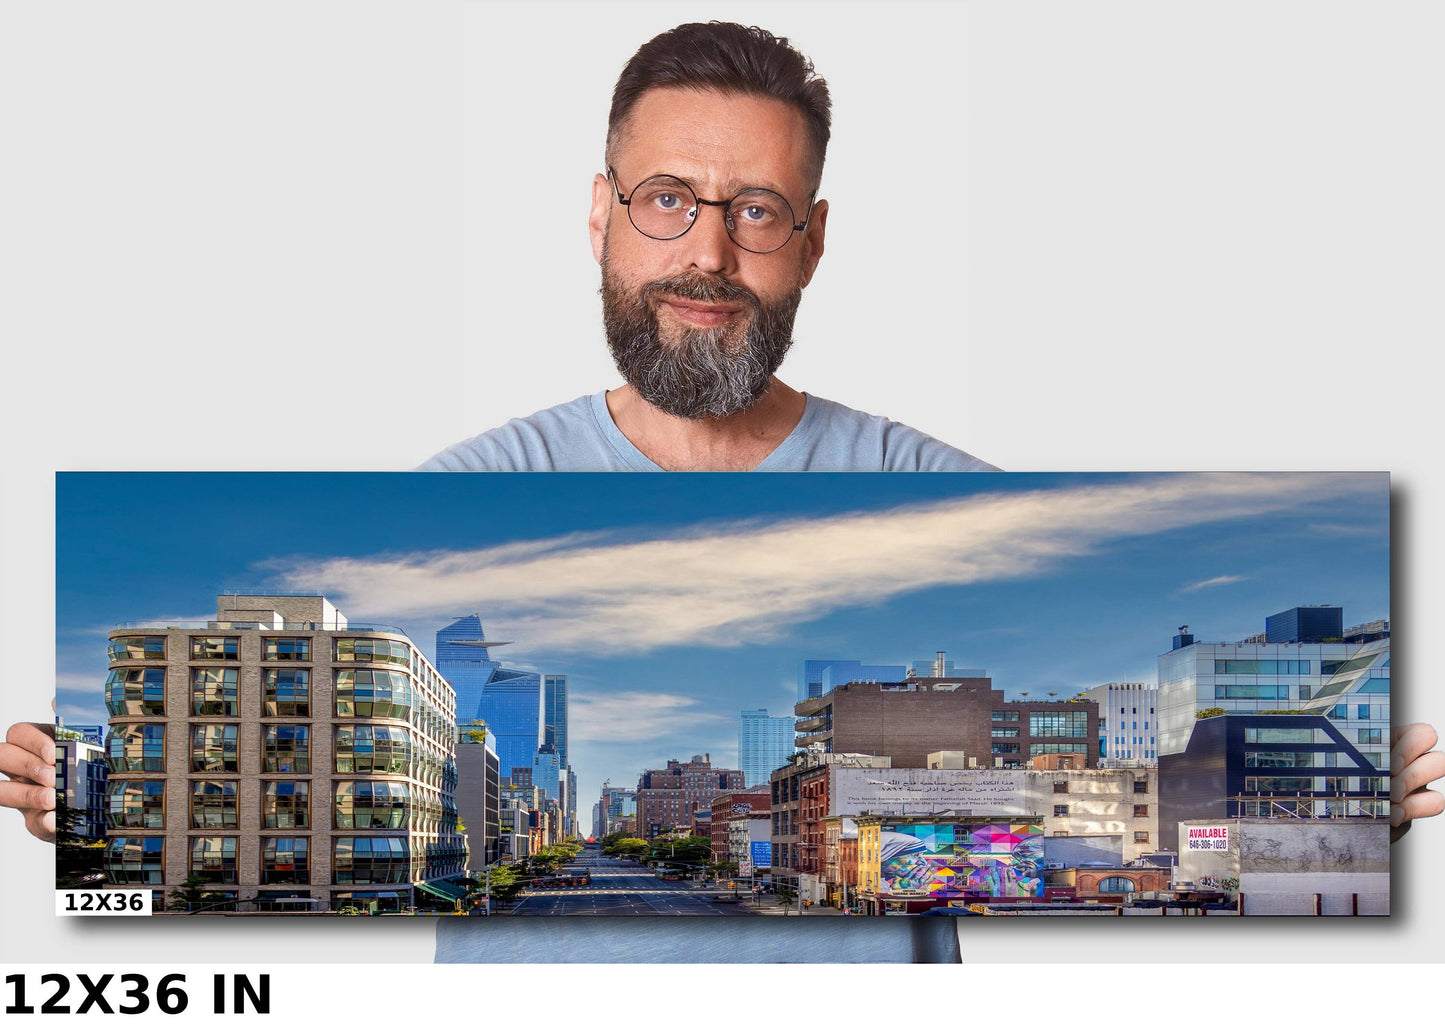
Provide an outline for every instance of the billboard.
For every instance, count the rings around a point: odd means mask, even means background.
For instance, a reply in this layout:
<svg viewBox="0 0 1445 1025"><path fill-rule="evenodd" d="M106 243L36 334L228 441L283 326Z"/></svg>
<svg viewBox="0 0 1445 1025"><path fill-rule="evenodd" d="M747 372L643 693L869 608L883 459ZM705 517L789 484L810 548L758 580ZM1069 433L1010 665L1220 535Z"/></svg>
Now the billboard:
<svg viewBox="0 0 1445 1025"><path fill-rule="evenodd" d="M951 811L961 815L1028 815L1022 774L1010 770L978 769L971 770L887 769L837 767L832 776L834 814L920 815Z"/></svg>
<svg viewBox="0 0 1445 1025"><path fill-rule="evenodd" d="M880 896L950 899L982 897L1013 898L1037 897L1043 895L1043 828L1031 825L1008 825L956 826L952 824L909 824L884 825L880 839Z"/></svg>

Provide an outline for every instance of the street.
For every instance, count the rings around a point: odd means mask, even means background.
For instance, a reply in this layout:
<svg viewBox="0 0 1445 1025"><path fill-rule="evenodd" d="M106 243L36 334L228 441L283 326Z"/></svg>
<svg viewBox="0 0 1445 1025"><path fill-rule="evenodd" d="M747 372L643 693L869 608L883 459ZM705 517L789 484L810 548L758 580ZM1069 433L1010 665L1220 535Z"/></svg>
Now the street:
<svg viewBox="0 0 1445 1025"><path fill-rule="evenodd" d="M653 870L645 866L584 850L567 868L591 870L591 884L582 887L540 891L521 897L510 906L495 908L494 914L532 916L559 915L710 915L733 916L752 914L752 910L740 904L713 901L714 894L728 892L725 886L703 888L685 881L667 881L655 877Z"/></svg>

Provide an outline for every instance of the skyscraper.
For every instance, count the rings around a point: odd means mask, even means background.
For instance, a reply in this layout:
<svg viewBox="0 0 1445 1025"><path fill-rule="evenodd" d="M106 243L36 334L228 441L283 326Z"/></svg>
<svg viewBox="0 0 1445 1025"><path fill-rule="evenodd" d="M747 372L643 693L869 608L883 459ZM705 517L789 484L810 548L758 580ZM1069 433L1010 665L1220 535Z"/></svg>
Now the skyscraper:
<svg viewBox="0 0 1445 1025"><path fill-rule="evenodd" d="M788 757L794 753L794 719L791 715L774 717L769 715L766 709L740 711L738 741L740 768L744 775L745 785L749 787L768 782L771 772L785 764Z"/></svg>
<svg viewBox="0 0 1445 1025"><path fill-rule="evenodd" d="M543 678L544 713L542 747L554 752L559 756L564 767L570 765L568 742L568 684L566 675L547 674Z"/></svg>
<svg viewBox="0 0 1445 1025"><path fill-rule="evenodd" d="M509 776L515 767L531 768L542 737L542 683L539 674L505 668L490 656L490 648L510 642L487 641L478 615L474 614L460 618L436 633L435 666L457 692L457 722L465 729L474 719L484 721L495 740L501 775Z"/></svg>

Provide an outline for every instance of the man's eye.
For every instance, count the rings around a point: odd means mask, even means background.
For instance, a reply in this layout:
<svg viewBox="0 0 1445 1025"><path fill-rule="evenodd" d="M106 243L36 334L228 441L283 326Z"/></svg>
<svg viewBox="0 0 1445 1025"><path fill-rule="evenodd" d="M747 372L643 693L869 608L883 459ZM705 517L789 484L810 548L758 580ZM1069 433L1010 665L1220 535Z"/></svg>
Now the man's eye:
<svg viewBox="0 0 1445 1025"><path fill-rule="evenodd" d="M760 222L766 220L771 215L769 210L761 206L755 205L746 206L742 211L742 217L746 220L756 222Z"/></svg>
<svg viewBox="0 0 1445 1025"><path fill-rule="evenodd" d="M682 204L682 200L680 196L670 193L664 193L655 197L654 202L661 210L673 211L679 209Z"/></svg>

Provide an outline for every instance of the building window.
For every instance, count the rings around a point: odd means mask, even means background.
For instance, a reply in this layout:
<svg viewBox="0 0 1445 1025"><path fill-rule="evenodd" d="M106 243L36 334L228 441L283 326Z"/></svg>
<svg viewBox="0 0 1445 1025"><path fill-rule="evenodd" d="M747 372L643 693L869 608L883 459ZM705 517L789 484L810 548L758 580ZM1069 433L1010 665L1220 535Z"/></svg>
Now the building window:
<svg viewBox="0 0 1445 1025"><path fill-rule="evenodd" d="M1149 842L1149 833L1144 831L1135 831L1133 834L1133 842L1137 844L1145 844Z"/></svg>
<svg viewBox="0 0 1445 1025"><path fill-rule="evenodd" d="M1069 805L1053 805L1053 815L1056 817L1067 817L1069 814Z"/></svg>
<svg viewBox="0 0 1445 1025"><path fill-rule="evenodd" d="M191 660L213 659L239 660L239 638L233 637L191 637Z"/></svg>
<svg viewBox="0 0 1445 1025"><path fill-rule="evenodd" d="M164 782L159 780L110 780L106 788L107 824L112 827L127 828L164 828Z"/></svg>
<svg viewBox="0 0 1445 1025"><path fill-rule="evenodd" d="M308 839L304 837L263 838L262 845L261 884L285 883L305 884L309 882Z"/></svg>
<svg viewBox="0 0 1445 1025"><path fill-rule="evenodd" d="M339 773L385 773L402 774L406 772L411 753L410 742L406 731L402 728L379 726L357 726L353 727L337 727L335 737L335 771Z"/></svg>
<svg viewBox="0 0 1445 1025"><path fill-rule="evenodd" d="M1358 743L1365 744L1379 744L1383 743L1383 728L1358 729Z"/></svg>
<svg viewBox="0 0 1445 1025"><path fill-rule="evenodd" d="M1348 709L1346 705L1339 704L1332 707L1329 713L1330 719L1344 720L1348 718Z"/></svg>
<svg viewBox="0 0 1445 1025"><path fill-rule="evenodd" d="M1133 815L1135 818L1148 817L1150 813L1149 805L1145 804L1137 804L1133 806Z"/></svg>
<svg viewBox="0 0 1445 1025"><path fill-rule="evenodd" d="M1286 700L1290 698L1290 687L1286 685L1256 685L1237 684L1233 685L1215 685L1214 690L1215 699L1252 700Z"/></svg>
<svg viewBox="0 0 1445 1025"><path fill-rule="evenodd" d="M1217 675L1309 675L1310 660L1215 660L1213 672Z"/></svg>
<svg viewBox="0 0 1445 1025"><path fill-rule="evenodd" d="M1246 727L1245 732L1245 740L1246 744L1267 743L1291 744L1302 743L1311 743L1314 739L1314 730L1306 728L1262 728Z"/></svg>
<svg viewBox="0 0 1445 1025"><path fill-rule="evenodd" d="M190 874L202 876L208 883L237 883L236 860L237 837L194 837L191 842Z"/></svg>
<svg viewBox="0 0 1445 1025"><path fill-rule="evenodd" d="M191 825L197 828L219 828L232 829L238 827L237 808L237 783L233 781L215 782L198 782L191 783Z"/></svg>
<svg viewBox="0 0 1445 1025"><path fill-rule="evenodd" d="M991 753L994 755L1017 755L1020 750L1020 745L1016 743L999 742L991 744Z"/></svg>
<svg viewBox="0 0 1445 1025"><path fill-rule="evenodd" d="M1361 776L1359 790L1367 792L1383 792L1389 789L1387 778L1375 776Z"/></svg>
<svg viewBox="0 0 1445 1025"><path fill-rule="evenodd" d="M993 727L991 731L991 736L995 738L1013 738L1019 736L1019 727Z"/></svg>
<svg viewBox="0 0 1445 1025"><path fill-rule="evenodd" d="M118 837L112 839L106 847L104 866L108 882L115 885L159 886L164 884L164 864L165 840L161 837Z"/></svg>
<svg viewBox="0 0 1445 1025"><path fill-rule="evenodd" d="M1138 794L1145 794L1149 793L1149 785L1147 780L1135 780L1133 783L1133 793Z"/></svg>
<svg viewBox="0 0 1445 1025"><path fill-rule="evenodd" d="M233 668L193 668L191 672L192 694L192 714L236 717L239 713L238 690L238 670Z"/></svg>
<svg viewBox="0 0 1445 1025"><path fill-rule="evenodd" d="M1262 768L1310 768L1316 765L1315 752L1262 749L1245 751L1245 763L1247 767Z"/></svg>
<svg viewBox="0 0 1445 1025"><path fill-rule="evenodd" d="M278 725L262 727L263 759L261 771L269 773L309 773L309 727L304 725Z"/></svg>
<svg viewBox="0 0 1445 1025"><path fill-rule="evenodd" d="M407 667L411 665L410 651L408 645L402 642L379 638L338 638L335 643L335 661L383 662L392 663Z"/></svg>
<svg viewBox="0 0 1445 1025"><path fill-rule="evenodd" d="M1313 691L1313 686L1308 684L1300 684L1298 688L1300 701L1306 701L1312 697Z"/></svg>
<svg viewBox="0 0 1445 1025"><path fill-rule="evenodd" d="M1069 782L1065 780L1053 782L1053 793L1069 793Z"/></svg>
<svg viewBox="0 0 1445 1025"><path fill-rule="evenodd" d="M309 829L309 781L286 781L282 782L266 781L262 785L262 829Z"/></svg>
<svg viewBox="0 0 1445 1025"><path fill-rule="evenodd" d="M399 829L405 827L411 802L408 785L401 783L360 781L337 783L334 816L336 829Z"/></svg>
<svg viewBox="0 0 1445 1025"><path fill-rule="evenodd" d="M165 715L165 670L161 668L126 668L110 671L105 686L105 699L108 712L113 716L146 715Z"/></svg>
<svg viewBox="0 0 1445 1025"><path fill-rule="evenodd" d="M1313 787L1313 778L1307 776L1301 777L1287 776L1283 777L1271 776L1246 776L1244 789L1248 792L1275 794L1294 794L1311 791Z"/></svg>
<svg viewBox="0 0 1445 1025"><path fill-rule="evenodd" d="M342 717L358 717L408 719L413 702L411 686L405 674L383 670L348 670L336 671L335 715Z"/></svg>
<svg viewBox="0 0 1445 1025"><path fill-rule="evenodd" d="M192 747L191 772L237 772L239 763L237 734L238 728L234 725L204 725L192 727Z"/></svg>
<svg viewBox="0 0 1445 1025"><path fill-rule="evenodd" d="M1030 745L1030 753L1031 757L1043 754L1075 754L1086 755L1088 751L1088 744L1054 743L1035 743Z"/></svg>
<svg viewBox="0 0 1445 1025"><path fill-rule="evenodd" d="M267 717L282 716L310 716L309 689L309 669L266 669L262 671L263 690L262 715Z"/></svg>
<svg viewBox="0 0 1445 1025"><path fill-rule="evenodd" d="M333 882L337 884L399 884L407 881L411 861L406 839L397 837L339 837L334 840L333 871Z"/></svg>
<svg viewBox="0 0 1445 1025"><path fill-rule="evenodd" d="M1370 720L1371 716L1371 706L1367 704L1361 704L1356 707L1356 719Z"/></svg>
<svg viewBox="0 0 1445 1025"><path fill-rule="evenodd" d="M996 722L1020 722L1019 712L1016 710L992 710L991 715L991 721Z"/></svg>
<svg viewBox="0 0 1445 1025"><path fill-rule="evenodd" d="M1068 737L1088 737L1088 713L1084 711L1068 711L1066 712L1029 712L1029 729L1031 734L1035 736Z"/></svg>
<svg viewBox="0 0 1445 1025"><path fill-rule="evenodd" d="M310 661L310 638L264 638L262 644L262 658L266 661Z"/></svg>
<svg viewBox="0 0 1445 1025"><path fill-rule="evenodd" d="M132 725L120 724L112 727L107 735L105 745L107 766L111 772L162 772L165 768L165 727L161 725Z"/></svg>
<svg viewBox="0 0 1445 1025"><path fill-rule="evenodd" d="M141 660L165 660L166 638L163 636L122 636L110 639L108 653L110 661Z"/></svg>
<svg viewBox="0 0 1445 1025"><path fill-rule="evenodd" d="M1067 837L1071 834L1066 830L1057 830L1052 832L1052 836L1057 837Z"/></svg>
<svg viewBox="0 0 1445 1025"><path fill-rule="evenodd" d="M1099 880L1097 892L1101 894L1120 894L1133 893L1136 889L1134 881L1126 877L1110 876Z"/></svg>

